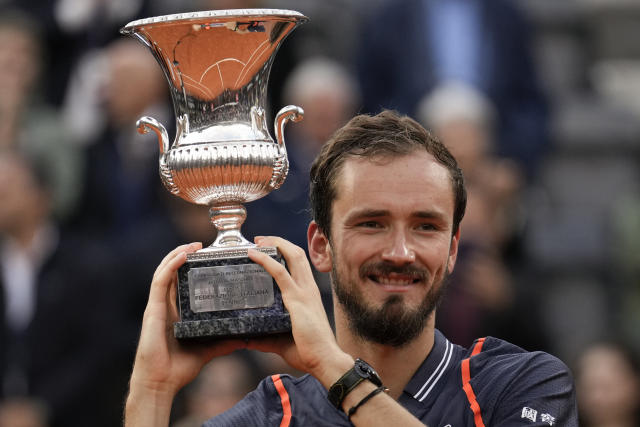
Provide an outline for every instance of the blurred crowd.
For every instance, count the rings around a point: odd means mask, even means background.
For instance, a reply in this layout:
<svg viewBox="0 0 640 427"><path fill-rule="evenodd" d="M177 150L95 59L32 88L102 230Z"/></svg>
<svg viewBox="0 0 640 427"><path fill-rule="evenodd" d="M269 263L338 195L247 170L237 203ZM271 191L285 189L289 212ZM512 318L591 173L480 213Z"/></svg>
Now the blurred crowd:
<svg viewBox="0 0 640 427"><path fill-rule="evenodd" d="M0 427L118 425L151 276L157 264L170 249L189 240L210 243L215 236L206 210L169 195L158 178L156 136L136 134L135 121L150 114L171 129L174 118L167 84L158 65L143 45L118 33L127 22L144 17L198 10L267 7L299 10L311 20L292 33L276 55L269 82L269 114L290 103L304 108L305 119L286 128L290 173L282 188L248 205L243 235L275 234L306 248L308 169L321 144L353 115L391 108L412 116L441 138L460 161L470 197L456 267L436 323L452 341L467 346L478 336L495 335L531 350L545 350L562 358L575 372L582 423L589 426L639 426L640 278L640 101L640 1L636 0L252 0L0 0ZM191 427L232 405L265 375L292 370L272 355L241 352L211 362L196 381L181 394L173 415L176 426ZM327 309L331 310L329 278L317 274Z"/></svg>

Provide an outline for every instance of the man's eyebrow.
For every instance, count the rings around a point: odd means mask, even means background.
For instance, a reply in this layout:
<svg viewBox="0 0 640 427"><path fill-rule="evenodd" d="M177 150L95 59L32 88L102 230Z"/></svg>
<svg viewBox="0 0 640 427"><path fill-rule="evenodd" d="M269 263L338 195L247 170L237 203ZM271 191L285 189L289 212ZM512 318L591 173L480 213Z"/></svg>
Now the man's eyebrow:
<svg viewBox="0 0 640 427"><path fill-rule="evenodd" d="M446 214L436 211L418 211L414 213L411 215L418 218L427 219L436 219L440 220L446 218Z"/></svg>
<svg viewBox="0 0 640 427"><path fill-rule="evenodd" d="M348 222L360 218L365 218L380 217L390 215L390 211L381 209L370 209L366 208L364 209L356 210L347 215L346 221Z"/></svg>
<svg viewBox="0 0 640 427"><path fill-rule="evenodd" d="M381 209L370 209L366 208L351 212L346 218L347 222L355 220L361 218L371 218L387 216L391 215L391 212L389 210ZM417 211L412 213L412 217L423 219L428 219L443 220L446 218L446 214L434 210L428 211Z"/></svg>

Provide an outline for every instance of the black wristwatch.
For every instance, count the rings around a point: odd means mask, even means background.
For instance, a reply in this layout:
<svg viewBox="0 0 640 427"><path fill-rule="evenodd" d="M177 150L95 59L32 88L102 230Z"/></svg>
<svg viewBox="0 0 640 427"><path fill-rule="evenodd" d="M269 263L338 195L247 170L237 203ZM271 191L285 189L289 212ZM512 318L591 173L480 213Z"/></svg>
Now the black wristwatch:
<svg viewBox="0 0 640 427"><path fill-rule="evenodd" d="M382 381L374 369L366 362L358 358L355 362L354 367L348 371L329 388L328 393L328 399L334 406L340 410L342 410L342 403L347 394L353 390L360 383L365 380L369 380L378 387L382 386Z"/></svg>

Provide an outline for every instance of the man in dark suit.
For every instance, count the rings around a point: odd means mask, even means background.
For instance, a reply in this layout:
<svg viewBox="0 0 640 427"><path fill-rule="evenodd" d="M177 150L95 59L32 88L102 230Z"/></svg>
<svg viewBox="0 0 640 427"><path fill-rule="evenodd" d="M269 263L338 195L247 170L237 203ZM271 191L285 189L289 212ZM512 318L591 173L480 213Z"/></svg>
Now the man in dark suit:
<svg viewBox="0 0 640 427"><path fill-rule="evenodd" d="M371 13L362 25L361 40L356 53L357 68L363 99L363 112L376 113L384 108L397 110L415 117L420 101L438 85L453 81L469 85L486 94L497 109L496 133L498 154L517 160L531 177L534 173L547 145L546 125L547 117L546 105L537 82L531 52L529 26L520 10L511 2L503 0L401 0L386 2Z"/></svg>
<svg viewBox="0 0 640 427"><path fill-rule="evenodd" d="M41 162L21 154L5 151L0 154L0 233L0 400L20 397L34 399L47 405L51 426L113 425L118 422L122 388L126 383L126 376L118 381L118 368L124 366L117 337L119 330L116 303L110 296L113 283L109 258L98 246L83 239L69 236L59 229L52 218L46 159Z"/></svg>

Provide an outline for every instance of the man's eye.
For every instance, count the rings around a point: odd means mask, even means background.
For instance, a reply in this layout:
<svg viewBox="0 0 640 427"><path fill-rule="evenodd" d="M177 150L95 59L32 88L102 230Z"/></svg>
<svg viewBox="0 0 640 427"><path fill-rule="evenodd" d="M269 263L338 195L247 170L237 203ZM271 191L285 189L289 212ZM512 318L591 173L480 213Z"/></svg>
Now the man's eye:
<svg viewBox="0 0 640 427"><path fill-rule="evenodd" d="M422 231L433 231L437 230L437 227L433 224L427 223L423 223L418 226L418 229Z"/></svg>
<svg viewBox="0 0 640 427"><path fill-rule="evenodd" d="M381 226L381 224L375 221L366 221L358 224L359 227L368 228L380 228Z"/></svg>

